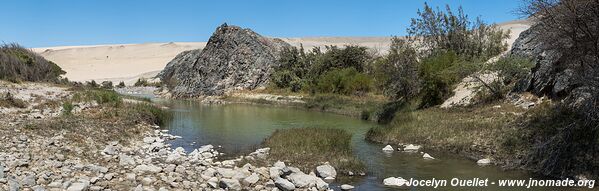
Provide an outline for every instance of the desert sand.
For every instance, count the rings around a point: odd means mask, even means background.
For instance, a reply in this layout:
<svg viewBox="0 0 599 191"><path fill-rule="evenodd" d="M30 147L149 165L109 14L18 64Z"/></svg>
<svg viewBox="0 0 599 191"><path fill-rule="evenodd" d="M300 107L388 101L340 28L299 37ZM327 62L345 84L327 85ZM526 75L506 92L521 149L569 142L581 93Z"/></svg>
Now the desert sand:
<svg viewBox="0 0 599 191"><path fill-rule="evenodd" d="M170 42L168 43L119 44L105 45L70 46L34 48L32 50L39 53L45 58L54 62L64 69L68 73L64 76L73 81L84 81L95 80L99 82L107 80L116 83L123 81L127 84L132 84L140 77L150 78L156 75L172 59L178 54L186 50L199 49L203 48L207 42ZM317 46L322 48L326 45L335 45L339 46L350 45L358 45L368 47L383 54L388 51L391 36L386 37L312 37L290 38L280 38L294 46L298 46L302 45L307 50ZM510 21L512 22L499 23L498 26L504 30L511 29L511 37L506 41L511 45L522 31L526 30L529 26L529 23L525 21Z"/></svg>

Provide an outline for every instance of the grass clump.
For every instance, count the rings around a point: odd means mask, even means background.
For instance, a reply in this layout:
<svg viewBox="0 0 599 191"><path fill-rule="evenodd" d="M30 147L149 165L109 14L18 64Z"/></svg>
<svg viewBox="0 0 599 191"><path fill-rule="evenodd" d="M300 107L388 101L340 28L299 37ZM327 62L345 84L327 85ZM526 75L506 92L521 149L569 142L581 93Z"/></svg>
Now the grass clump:
<svg viewBox="0 0 599 191"><path fill-rule="evenodd" d="M9 108L13 107L20 108L25 108L29 105L26 102L18 98L16 98L10 93L6 93L5 95L0 98L0 107L4 107Z"/></svg>
<svg viewBox="0 0 599 191"><path fill-rule="evenodd" d="M365 165L354 156L351 146L351 139L352 135L346 131L341 129L321 128L293 128L289 129L277 130L269 137L264 141L264 145L271 148L269 157L274 160L280 160L302 169L305 173L311 171L317 166L325 162L329 162L336 170L342 174L346 174L350 172L356 173L365 172Z"/></svg>
<svg viewBox="0 0 599 191"><path fill-rule="evenodd" d="M62 104L63 111L63 115L71 115L72 113L73 108L74 110L74 105L70 102L67 101Z"/></svg>
<svg viewBox="0 0 599 191"><path fill-rule="evenodd" d="M354 96L347 96L336 94L315 94L317 95L305 97L303 100L305 101L304 107L308 109L330 112L354 117L359 117L363 119L373 119L371 115L388 100L382 96L372 95L370 94L363 96L358 97Z"/></svg>

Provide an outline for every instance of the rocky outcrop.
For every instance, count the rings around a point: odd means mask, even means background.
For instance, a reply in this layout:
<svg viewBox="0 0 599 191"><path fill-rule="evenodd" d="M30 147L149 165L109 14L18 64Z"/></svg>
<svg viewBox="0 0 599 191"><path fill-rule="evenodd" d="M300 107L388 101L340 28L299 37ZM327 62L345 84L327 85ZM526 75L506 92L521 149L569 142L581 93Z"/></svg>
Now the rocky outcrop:
<svg viewBox="0 0 599 191"><path fill-rule="evenodd" d="M575 88L580 85L573 79L575 68L567 67L574 64L567 63L571 61L558 51L547 49L538 38L539 26L532 26L531 28L521 33L519 37L515 42L510 52L513 55L522 56L531 58L535 64L529 76L518 84L515 90L520 92L529 91L539 96L546 95L553 98L562 98L566 96Z"/></svg>
<svg viewBox="0 0 599 191"><path fill-rule="evenodd" d="M203 50L193 50L184 52L168 63L164 70L159 75L162 81L169 87L171 92L174 97L191 97L220 95L232 90L252 89L263 87L268 81L273 66L277 64L280 50L290 45L279 39L273 39L264 37L256 33L249 29L243 29L239 27L225 24L219 26L209 40L206 46Z"/></svg>
<svg viewBox="0 0 599 191"><path fill-rule="evenodd" d="M520 81L515 88L515 92L530 92L538 96L547 96L553 99L563 100L570 108L579 108L585 106L591 105L594 100L595 95L599 95L599 88L587 79L583 79L583 75L589 76L589 73L597 72L581 68L583 63L594 63L593 59L588 56L581 56L577 54L564 55L563 52L551 49L551 45L545 46L539 35L543 33L541 27L533 25L531 28L521 33L519 37L515 42L509 54L530 57L535 64L530 73L526 78ZM566 42L560 42L563 44L569 44Z"/></svg>

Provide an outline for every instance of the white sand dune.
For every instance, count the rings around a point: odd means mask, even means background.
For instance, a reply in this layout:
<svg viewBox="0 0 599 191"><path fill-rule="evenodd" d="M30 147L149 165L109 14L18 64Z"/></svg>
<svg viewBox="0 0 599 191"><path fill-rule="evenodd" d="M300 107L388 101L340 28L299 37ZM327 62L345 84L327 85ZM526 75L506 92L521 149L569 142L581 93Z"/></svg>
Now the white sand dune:
<svg viewBox="0 0 599 191"><path fill-rule="evenodd" d="M151 77L158 73L172 59L178 54L186 50L199 49L203 48L207 42L171 42L165 43L123 44L79 46L69 46L38 48L33 48L33 51L40 53L43 57L56 63L67 72L66 77L74 81L87 81L91 80L102 81L107 80L115 82L124 81L128 84L135 82L140 77ZM317 46L322 48L326 45L335 45L339 46L350 45L356 45L365 46L382 53L386 53L388 50L391 36L386 37L313 37L291 38L280 38L294 46L298 46L302 45L307 50ZM518 36L519 33L528 28L528 22L524 21L514 21L498 24L503 29L508 29L512 30L512 35L508 42L511 45Z"/></svg>

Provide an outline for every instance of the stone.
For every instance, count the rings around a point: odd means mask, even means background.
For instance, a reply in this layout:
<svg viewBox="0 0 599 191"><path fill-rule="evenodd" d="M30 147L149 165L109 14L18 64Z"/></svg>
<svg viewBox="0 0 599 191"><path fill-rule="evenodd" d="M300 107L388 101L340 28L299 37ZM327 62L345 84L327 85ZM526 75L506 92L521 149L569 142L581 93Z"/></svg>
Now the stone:
<svg viewBox="0 0 599 191"><path fill-rule="evenodd" d="M234 179L222 178L220 181L220 187L223 188L230 190L241 190L241 186L240 182L236 179Z"/></svg>
<svg viewBox="0 0 599 191"><path fill-rule="evenodd" d="M131 157L127 155L124 154L120 154L119 157L119 165L122 166L132 166L136 165L136 164L135 160Z"/></svg>
<svg viewBox="0 0 599 191"><path fill-rule="evenodd" d="M149 144L156 142L157 138L155 137L144 137L143 140L144 143Z"/></svg>
<svg viewBox="0 0 599 191"><path fill-rule="evenodd" d="M423 159L425 159L429 160L436 159L427 153L424 153L423 157L422 155Z"/></svg>
<svg viewBox="0 0 599 191"><path fill-rule="evenodd" d="M22 179L21 184L25 187L30 187L35 186L36 182L35 180L35 176L34 174L30 174L28 175L27 175Z"/></svg>
<svg viewBox="0 0 599 191"><path fill-rule="evenodd" d="M75 183L74 183L70 185L67 189L67 191L82 191L87 189L89 185L85 183L79 182Z"/></svg>
<svg viewBox="0 0 599 191"><path fill-rule="evenodd" d="M37 185L38 186L33 186L32 189L34 191L45 191L44 187Z"/></svg>
<svg viewBox="0 0 599 191"><path fill-rule="evenodd" d="M166 163L175 164L180 164L182 163L184 159L182 158L184 158L181 154L177 153L173 153L169 155L168 155L165 161Z"/></svg>
<svg viewBox="0 0 599 191"><path fill-rule="evenodd" d="M282 172L281 168L277 167L272 167L270 168L269 169L269 174L271 179L275 179L279 177L281 177L282 173Z"/></svg>
<svg viewBox="0 0 599 191"><path fill-rule="evenodd" d="M267 85L268 79L274 67L278 65L281 50L285 47L292 47L280 39L275 39L264 37L248 29L243 29L239 27L223 24L217 28L206 44L205 49L185 51L176 56L158 75L162 82L176 82L170 90L173 97L198 97L203 95L208 96L219 96L230 90L252 90Z"/></svg>
<svg viewBox="0 0 599 191"><path fill-rule="evenodd" d="M302 188L319 187L319 189L323 187L328 187L328 184L321 179L313 175L309 175L302 173L293 173L286 177L291 182L298 188Z"/></svg>
<svg viewBox="0 0 599 191"><path fill-rule="evenodd" d="M288 191L295 190L296 188L294 184L287 180L279 177L275 179L275 186L283 191Z"/></svg>
<svg viewBox="0 0 599 191"><path fill-rule="evenodd" d="M5 178L4 167L4 165L3 167L0 163L0 179Z"/></svg>
<svg viewBox="0 0 599 191"><path fill-rule="evenodd" d="M477 161L477 164L480 165L487 165L491 164L491 160L487 158L483 159L481 159Z"/></svg>
<svg viewBox="0 0 599 191"><path fill-rule="evenodd" d="M148 177L144 177L141 181L142 185L148 186L152 185L152 184L154 181L152 178Z"/></svg>
<svg viewBox="0 0 599 191"><path fill-rule="evenodd" d="M408 182L408 181L400 177L394 178L396 177L388 177L390 178L386 178L383 180L383 184L386 186L390 186L397 187L406 186Z"/></svg>
<svg viewBox="0 0 599 191"><path fill-rule="evenodd" d="M243 179L244 186L245 185L252 185L256 183L260 180L260 176L258 174L254 173L251 174L251 175Z"/></svg>
<svg viewBox="0 0 599 191"><path fill-rule="evenodd" d="M152 165L137 165L133 170L133 172L140 174L147 173L158 173L162 171L163 170L159 167Z"/></svg>
<svg viewBox="0 0 599 191"><path fill-rule="evenodd" d="M115 155L116 153L116 147L111 145L109 145L105 147L106 148L102 150L102 154L109 155Z"/></svg>
<svg viewBox="0 0 599 191"><path fill-rule="evenodd" d="M390 152L394 151L393 147L390 145L386 145L382 150L386 152Z"/></svg>
<svg viewBox="0 0 599 191"><path fill-rule="evenodd" d="M408 152L416 152L422 147L418 145L408 144L410 145L405 146L403 150L403 151Z"/></svg>
<svg viewBox="0 0 599 191"><path fill-rule="evenodd" d="M217 171L222 177L227 178L231 178L237 174L237 172L235 170L227 168L218 168Z"/></svg>
<svg viewBox="0 0 599 191"><path fill-rule="evenodd" d="M324 178L328 177L332 177L335 178L337 174L336 171L333 166L332 166L328 164L324 164L316 167L316 174L320 177Z"/></svg>
<svg viewBox="0 0 599 191"><path fill-rule="evenodd" d="M282 168L286 167L285 163L281 161L276 161L278 162L275 162L273 166L275 167Z"/></svg>
<svg viewBox="0 0 599 191"><path fill-rule="evenodd" d="M350 190L354 189L354 186L346 184L344 184L340 186L341 190Z"/></svg>
<svg viewBox="0 0 599 191"><path fill-rule="evenodd" d="M219 184L219 181L217 177L213 177L207 180L207 184L212 188L218 188Z"/></svg>

